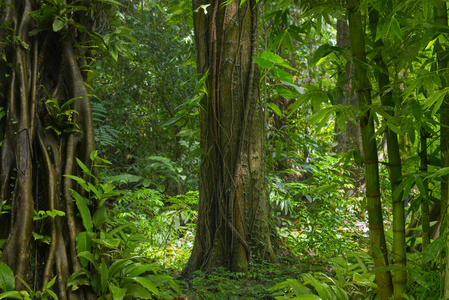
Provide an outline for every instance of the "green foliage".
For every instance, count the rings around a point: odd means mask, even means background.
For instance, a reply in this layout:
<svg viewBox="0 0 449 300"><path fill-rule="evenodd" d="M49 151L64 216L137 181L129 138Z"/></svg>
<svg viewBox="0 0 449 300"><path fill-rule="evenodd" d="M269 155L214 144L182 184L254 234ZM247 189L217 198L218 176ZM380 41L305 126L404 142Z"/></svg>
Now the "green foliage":
<svg viewBox="0 0 449 300"><path fill-rule="evenodd" d="M141 179L123 187L148 186L162 190L172 195L180 193L179 188L183 190L194 190L198 186L195 174L198 164L198 128L194 111L198 109L199 98L193 97L192 102L182 107L186 100L192 97L196 82L192 30L185 22L177 23L173 21L186 19L185 9L191 9L186 0L181 3L162 3L133 1L128 10L120 11L122 22L129 28L128 33L134 42L129 39L120 42L130 50L126 59L119 56L116 64L109 64L102 60L98 60L90 77L94 81L92 85L98 99L94 99L93 109L97 136L98 148L101 154L113 162L113 167L108 169L108 175L114 176L126 173L142 177ZM176 174L170 173L170 178L164 176L164 171L152 157L166 158L175 169ZM114 30L118 29L115 25L109 29L105 29L105 36L115 36ZM182 167L182 172L176 171Z"/></svg>
<svg viewBox="0 0 449 300"><path fill-rule="evenodd" d="M156 263L151 263L148 258L135 255L135 250L143 242L143 238L137 231L135 225L119 214L116 207L113 211L107 209L105 202L118 195L112 184L104 184L100 183L95 185L79 177L71 176L69 177L78 182L89 195L86 197L74 191L72 193L79 211L86 231L79 233L76 239L76 247L79 259L83 267L71 275L67 284L73 291L84 285L90 286L100 299L133 299L137 298L148 299L155 297L165 299L173 299L174 292L180 292L172 277L162 272L162 268ZM91 157L94 167L108 162L97 156L97 152L92 152ZM84 173L96 179L92 172L82 162L77 161ZM92 206L96 207L92 214L90 210Z"/></svg>
<svg viewBox="0 0 449 300"><path fill-rule="evenodd" d="M3 293L0 293L0 299L21 299L25 300L38 299L44 299L42 300L52 299L56 300L59 298L57 296L51 289L54 284L56 280L56 276L43 287L42 291L33 291L29 285L22 279L18 278L27 289L29 291L15 291L15 277L13 271L4 263L0 262L0 291Z"/></svg>
<svg viewBox="0 0 449 300"><path fill-rule="evenodd" d="M290 277L300 276L306 266L302 264L293 258L289 258L283 257L276 263L263 262L259 263L252 261L249 265L248 273L233 273L223 268L218 268L208 273L199 271L195 272L188 278L179 278L186 281L180 281L180 286L184 288L184 293L188 298L199 299L261 299L271 297L271 292L267 289L275 283L283 281Z"/></svg>
<svg viewBox="0 0 449 300"><path fill-rule="evenodd" d="M305 252L312 256L318 256L322 258L338 256L348 252L367 248L368 236L363 225L365 221L361 216L364 209L361 204L356 178L351 171L343 171L339 160L328 156L322 157L316 156L314 164L308 165L308 170L312 174L307 180L284 183L281 178L276 176L272 177L272 185L271 200L277 222L280 227L280 233L285 239L289 248L296 254L300 255ZM289 171L294 175L294 170Z"/></svg>
<svg viewBox="0 0 449 300"><path fill-rule="evenodd" d="M374 274L367 269L372 267L371 263L366 263L372 259L366 255L367 253L350 253L347 258L341 257L337 257L331 260L331 266L336 274L332 277L321 272L313 274L306 273L301 275L301 280L289 279L274 286L270 290L277 299L321 299L325 300L330 299L350 299L350 296L354 296L358 295L367 298L373 297L377 292L377 286L374 282Z"/></svg>
<svg viewBox="0 0 449 300"><path fill-rule="evenodd" d="M145 236L146 240L136 249L136 253L146 256L155 261L163 262L168 268L177 271L181 270L186 262L193 244L194 233L196 226L195 222L197 217L198 192L189 192L184 195L180 195L173 197L167 196L156 190L150 189L139 189L125 193L122 197L118 199L119 216L129 219L135 226L138 230L139 234Z"/></svg>

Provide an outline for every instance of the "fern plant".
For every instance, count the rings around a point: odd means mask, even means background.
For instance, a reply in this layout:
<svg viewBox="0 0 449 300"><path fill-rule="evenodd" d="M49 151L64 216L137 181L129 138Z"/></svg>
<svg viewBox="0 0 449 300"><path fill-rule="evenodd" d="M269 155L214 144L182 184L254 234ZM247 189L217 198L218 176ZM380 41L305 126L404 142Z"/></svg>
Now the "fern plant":
<svg viewBox="0 0 449 300"><path fill-rule="evenodd" d="M92 102L92 111L94 126L95 139L98 145L102 147L114 146L120 133L119 131L110 125L106 124L105 120L106 122L108 112L104 105L101 103L96 102Z"/></svg>

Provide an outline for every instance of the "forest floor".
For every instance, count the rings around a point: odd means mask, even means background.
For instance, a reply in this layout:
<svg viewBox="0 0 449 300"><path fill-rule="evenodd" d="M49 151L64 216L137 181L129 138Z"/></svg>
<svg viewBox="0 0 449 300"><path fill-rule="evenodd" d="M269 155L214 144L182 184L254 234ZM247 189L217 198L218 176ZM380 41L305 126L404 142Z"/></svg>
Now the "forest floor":
<svg viewBox="0 0 449 300"><path fill-rule="evenodd" d="M264 263L250 263L248 273L232 273L223 269L218 269L208 274L198 271L187 277L180 275L175 276L177 282L183 291L183 296L179 299L210 299L214 300L231 299L273 299L272 292L268 290L275 285L291 278L300 278L301 274L311 272L325 272L332 276L332 269L318 260L309 258L301 258L290 255L288 256L280 257L276 263L262 262Z"/></svg>

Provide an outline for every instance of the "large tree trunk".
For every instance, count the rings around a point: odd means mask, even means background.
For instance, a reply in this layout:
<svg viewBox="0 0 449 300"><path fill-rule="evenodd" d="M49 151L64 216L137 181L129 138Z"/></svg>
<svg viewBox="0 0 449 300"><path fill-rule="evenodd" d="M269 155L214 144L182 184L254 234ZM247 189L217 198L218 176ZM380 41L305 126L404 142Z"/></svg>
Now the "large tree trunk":
<svg viewBox="0 0 449 300"><path fill-rule="evenodd" d="M354 83L360 109L364 112L360 122L362 137L364 166L365 170L367 206L369 222L371 251L374 263L376 268L384 266L388 264L388 259L386 243L384 231L382 211L380 196L377 145L375 135L375 131L374 122L370 107L372 103L371 96L371 85L367 73L366 64L367 66L364 37L365 37L359 3L357 0L348 0L347 3L351 45L351 50L354 66ZM376 272L376 281L381 299L390 299L393 293L393 288L391 274L387 271Z"/></svg>
<svg viewBox="0 0 449 300"><path fill-rule="evenodd" d="M51 27L55 17L51 15L44 25L43 15L35 17L41 20L40 25L29 13L41 9L41 1L21 0L8 0L0 4L0 24L10 25L0 29L0 41L11 41L0 45L0 88L0 106L5 107L7 114L0 122L1 143L0 201L12 206L10 213L0 215L0 239L8 239L0 259L12 269L15 275L30 283L31 288L40 289L57 274L56 288L59 299L92 299L93 295L85 296L83 291L67 291L67 280L71 273L80 268L74 241L81 226L69 189L76 189L73 180L62 176L68 174L81 176L75 161L76 157L90 167L89 154L95 149L90 105L87 88L84 83L86 73L82 73L79 66L88 64L89 52L86 47L74 47L76 43L86 45L86 35L74 27L82 24L88 29L91 23L90 16L84 12L66 15L72 18L75 26ZM65 211L65 217L46 218L46 223L33 221L34 211ZM67 114L58 113L56 108L73 98L77 98L66 110ZM32 232L50 237L49 244L33 239ZM39 27L44 30L35 35L29 36L30 31ZM17 279L16 288L24 289L23 284ZM69 108L78 113L68 113ZM53 106L50 99L58 104ZM83 5L79 2L71 5Z"/></svg>
<svg viewBox="0 0 449 300"><path fill-rule="evenodd" d="M195 35L197 48L197 61L198 71L204 74L208 71L207 84L208 96L201 100L201 145L204 152L201 160L199 185L200 197L197 231L191 256L184 270L185 274L199 269L207 271L215 267L223 266L233 271L245 271L249 260L253 256L263 259L274 259L268 222L269 210L265 179L265 135L264 128L265 118L264 111L259 95L259 79L257 66L251 58L256 55L257 21L257 8L254 0L247 1L240 6L240 1L233 1L226 5L226 1L212 0L208 2L200 1L193 1ZM200 7L209 4L206 14Z"/></svg>

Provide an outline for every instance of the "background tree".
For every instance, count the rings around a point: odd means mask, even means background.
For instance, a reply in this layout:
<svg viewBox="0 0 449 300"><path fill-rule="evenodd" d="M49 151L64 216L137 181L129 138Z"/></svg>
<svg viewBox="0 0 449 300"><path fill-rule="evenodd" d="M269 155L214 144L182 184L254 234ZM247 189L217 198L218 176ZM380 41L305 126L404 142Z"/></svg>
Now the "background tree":
<svg viewBox="0 0 449 300"><path fill-rule="evenodd" d="M251 57L256 56L257 44L257 9L256 1L235 1L229 2L215 0L208 3L193 1L195 38L197 50L197 68L203 74L208 74L206 83L208 94L201 99L201 146L203 153L200 168L198 225L192 254L184 270L187 273L197 270L210 270L215 267L223 266L234 271L246 271L250 257L273 260L274 255L269 224L269 204L266 192L265 169L265 152L264 111L259 95L259 69Z"/></svg>

